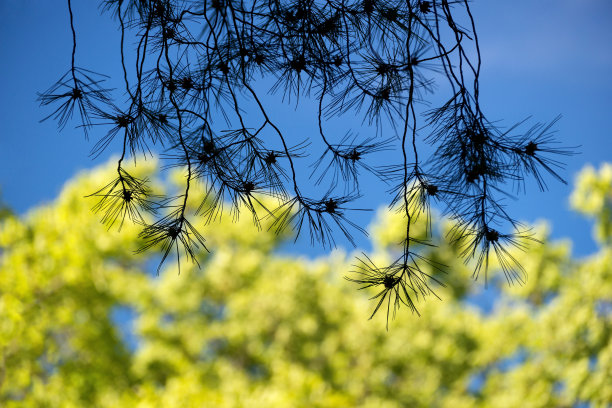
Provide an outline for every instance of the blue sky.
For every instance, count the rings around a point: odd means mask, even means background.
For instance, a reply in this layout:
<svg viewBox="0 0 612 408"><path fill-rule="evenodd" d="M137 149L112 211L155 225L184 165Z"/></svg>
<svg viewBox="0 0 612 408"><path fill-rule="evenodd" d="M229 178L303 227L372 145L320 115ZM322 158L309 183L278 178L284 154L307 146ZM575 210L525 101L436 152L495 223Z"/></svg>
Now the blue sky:
<svg viewBox="0 0 612 408"><path fill-rule="evenodd" d="M490 120L503 119L503 124L509 125L530 115L537 121L550 121L561 113L562 119L556 127L559 141L568 146L580 145L580 155L567 158L565 175L570 182L568 186L550 181L550 191L541 194L533 185L518 201L509 203L509 210L520 219L531 222L541 219L551 220L554 237L572 237L576 255L586 255L594 249L589 222L569 210L568 198L575 173L587 163L597 164L612 160L612 5L609 0L531 0L495 1L475 0L472 5L481 44L483 63L481 83L481 103ZM113 153L109 152L92 162L88 155L96 137L87 142L81 132L68 126L60 133L53 121L38 123L50 111L41 109L36 101L36 93L44 91L70 67L71 39L65 2L40 0L1 0L0 7L3 23L0 27L0 54L4 60L0 67L0 77L4 79L4 88L0 98L0 190L4 201L19 213L56 197L65 181L78 171L103 163ZM118 31L115 24L100 14L93 0L74 0L75 16L79 39L78 65L114 76L112 86L119 87ZM374 193L367 201L369 208L384 205L389 197ZM286 126L306 127L311 119L299 117L284 122ZM278 117L285 116L286 106L277 108ZM368 224L369 214L359 217L359 223ZM364 191L382 189L365 184ZM300 244L295 251L310 251Z"/></svg>

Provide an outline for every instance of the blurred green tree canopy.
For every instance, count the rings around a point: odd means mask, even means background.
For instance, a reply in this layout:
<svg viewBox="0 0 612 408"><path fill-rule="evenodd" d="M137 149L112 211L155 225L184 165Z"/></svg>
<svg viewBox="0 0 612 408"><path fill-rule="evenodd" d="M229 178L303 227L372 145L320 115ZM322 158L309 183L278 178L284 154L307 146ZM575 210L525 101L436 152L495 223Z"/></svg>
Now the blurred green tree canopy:
<svg viewBox="0 0 612 408"><path fill-rule="evenodd" d="M449 223L433 220L435 247L421 250L449 266L449 275L439 276L447 285L438 289L439 298L418 303L420 317L403 308L385 331L386 303L372 321L366 320L374 305L369 298L378 292L354 292L354 285L342 278L351 271L351 255L336 251L327 257L313 260L280 254L275 250L286 237L257 231L249 215L234 223L228 217L201 229L216 251L202 255L201 269L186 262L180 272L172 261L158 278L151 270L156 261L151 253L133 255L139 245L137 228L126 224L121 232L107 230L91 211L93 201L82 198L83 191L94 191L113 172L111 165L79 176L67 184L57 201L33 210L23 218L6 214L0 232L0 405L7 407L456 407L486 406L495 407L609 406L612 401L612 165L597 171L589 167L579 176L572 202L577 210L595 218L599 252L583 259L572 259L569 242L549 242L545 224L533 229L543 245L532 245L526 253L514 253L530 274L524 286L507 286L502 273L490 274L488 289L470 279L471 268L457 259L458 250L443 239ZM382 211L372 231L374 251L367 255L376 260L391 260L403 233L402 216ZM155 178L155 164L133 168L134 176ZM483 310L474 299L483 296L495 299L491 310ZM117 315L132 314L121 329L117 324ZM174 188L156 180L156 190Z"/></svg>

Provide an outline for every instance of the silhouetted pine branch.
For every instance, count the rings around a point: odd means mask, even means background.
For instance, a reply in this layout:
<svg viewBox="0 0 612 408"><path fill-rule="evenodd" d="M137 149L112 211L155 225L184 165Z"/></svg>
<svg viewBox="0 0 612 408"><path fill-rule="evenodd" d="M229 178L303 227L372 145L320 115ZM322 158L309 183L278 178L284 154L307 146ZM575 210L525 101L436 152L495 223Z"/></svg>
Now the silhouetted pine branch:
<svg viewBox="0 0 612 408"><path fill-rule="evenodd" d="M465 259L474 261L474 278L487 269L493 254L510 282L524 282L525 273L508 248L525 249L524 242L534 239L505 211L502 201L510 183L521 193L526 178L534 179L545 190L548 176L563 182L557 156L571 155L573 150L555 145L552 127L558 119L529 127L523 122L504 130L486 118L479 101L480 48L468 0L401 1L387 0L119 0L100 1L101 9L118 22L121 36L117 54L121 57L123 90L114 92L101 86L104 77L75 65L77 40L71 1L67 0L73 44L70 70L38 98L62 128L78 114L78 125L86 132L100 129L91 154L97 157L117 139L123 147L116 178L92 195L100 200L93 208L109 226L120 220L143 225L144 250L161 245L164 262L173 250L197 263L197 249L205 249L204 239L187 217L202 217L207 224L223 215L225 202L236 219L241 212L250 212L257 227L263 218L270 218L269 227L279 232L291 227L299 235L307 230L313 243L334 247L338 234L354 244L354 234L366 231L350 218L354 200L368 192L359 189L359 178L367 171L389 184L390 204L406 217L406 231L401 256L389 266L377 266L365 255L357 264L354 277L347 278L365 288L376 287L374 313L386 305L387 317L403 303L416 313L415 301L432 293L431 285L437 281L424 270L435 265L419 252L425 242L416 239L411 228L420 216L429 224L431 205L439 206L456 222L448 238L461 247ZM165 168L186 168L184 191L177 197L155 197L146 186L146 181L131 177L120 165L128 156L136 162L140 153L150 154L154 145L164 147ZM258 82L263 77L272 78L270 90L280 101L297 106L304 97L317 101L318 134L296 143L281 126L261 97ZM359 137L349 128L338 137L328 131L326 124L339 115L348 115L347 128L356 121L376 126L375 135ZM312 197L305 194L298 177L316 141L324 146L310 165L312 185L329 184L322 194ZM186 212L191 183L204 182L204 193L194 214ZM439 89L449 89L446 104L430 108L428 97ZM432 157L419 158L419 139L433 145ZM148 225L140 211L163 217ZM384 152L384 166L372 164L379 153ZM437 84L434 79L441 78L448 84Z"/></svg>

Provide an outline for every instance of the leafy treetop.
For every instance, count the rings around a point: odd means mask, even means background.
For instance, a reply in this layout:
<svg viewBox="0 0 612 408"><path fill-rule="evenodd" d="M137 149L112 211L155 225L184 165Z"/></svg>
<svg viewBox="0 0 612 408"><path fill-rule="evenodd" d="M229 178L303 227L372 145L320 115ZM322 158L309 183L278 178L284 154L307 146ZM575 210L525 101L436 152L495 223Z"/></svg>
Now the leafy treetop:
<svg viewBox="0 0 612 408"><path fill-rule="evenodd" d="M160 246L135 256L132 251L143 243L137 226L126 224L121 234L105 229L92 214L81 192L100 183L116 170L112 164L71 180L55 202L39 207L23 217L9 216L0 225L0 404L4 407L153 407L157 406L274 407L432 407L494 407L607 406L611 400L612 340L612 249L608 236L599 240L599 250L587 258L571 259L569 242L549 242L546 226L536 227L536 236L544 243L527 255L519 251L515 255L532 276L524 286L505 286L501 273L491 275L495 301L487 312L473 306L477 289L465 283L471 271L459 259L461 249L441 232L452 227L452 221L432 221L434 248L423 246L424 254L447 264L455 271L448 286L440 289L439 295L443 300L424 303L422 318L408 315L393 322L393 336L364 320L369 297L380 296L379 288L367 287L357 296L349 296L351 289L340 273L351 275L351 259L340 252L312 261L274 253L282 238L268 230L258 231L248 219L216 221L206 227L200 218L197 225L218 249L212 254L196 253L203 269L190 265L178 277L176 264L170 263L157 278L146 267L164 252ZM580 211L595 217L598 231L610 231L611 183L609 164L597 172L589 168L580 176L573 201ZM397 257L397 238L403 234L401 214L382 211L373 233L375 251L367 256L381 262ZM136 177L155 180L150 161L128 170ZM422 220L413 226L416 235L424 235L428 226ZM155 181L151 187L158 193L163 188ZM118 328L117 315L124 322Z"/></svg>

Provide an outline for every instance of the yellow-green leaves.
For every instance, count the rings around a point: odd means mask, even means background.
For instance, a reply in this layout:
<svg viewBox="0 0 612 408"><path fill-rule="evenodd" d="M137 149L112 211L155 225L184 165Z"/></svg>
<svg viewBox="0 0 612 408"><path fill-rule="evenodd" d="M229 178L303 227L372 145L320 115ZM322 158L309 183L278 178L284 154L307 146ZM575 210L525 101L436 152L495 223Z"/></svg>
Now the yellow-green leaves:
<svg viewBox="0 0 612 408"><path fill-rule="evenodd" d="M595 236L598 241L610 244L612 237L612 164L605 162L597 172L592 166L585 167L577 177L576 188L571 197L572 206L580 212L596 219L595 232Z"/></svg>
<svg viewBox="0 0 612 408"><path fill-rule="evenodd" d="M158 253L132 254L139 245L138 227L126 224L121 233L102 225L90 210L94 203L82 197L82 191L94 190L111 167L84 174L69 183L55 202L35 210L23 218L6 217L0 228L0 405L8 407L413 407L524 407L570 406L584 402L605 408L612 400L612 252L608 245L584 260L571 260L568 243L550 242L544 225L533 229L543 245L531 245L529 252L515 254L528 272L526 285L507 287L500 274L493 273L489 290L470 280L470 269L457 256L459 249L445 240L443 232L434 234L436 247L423 247L426 255L448 265L448 275L435 275L448 285L437 290L442 300L431 298L418 304L421 318L402 308L386 332L383 314L368 322L374 290L359 291L342 277L351 269L352 257L339 252L313 261L273 252L282 237L256 227L248 216L234 224L229 216L202 229L216 249L211 254L199 253L202 267L185 264L179 276L176 264L169 261L158 278L154 273ZM606 171L581 177L573 202L604 225L605 199L611 191ZM394 259L395 216L382 211L375 232L374 260ZM117 310L127 310L135 318L116 321ZM138 178L153 177L153 165L145 171L139 166ZM131 334L127 343L121 332Z"/></svg>

